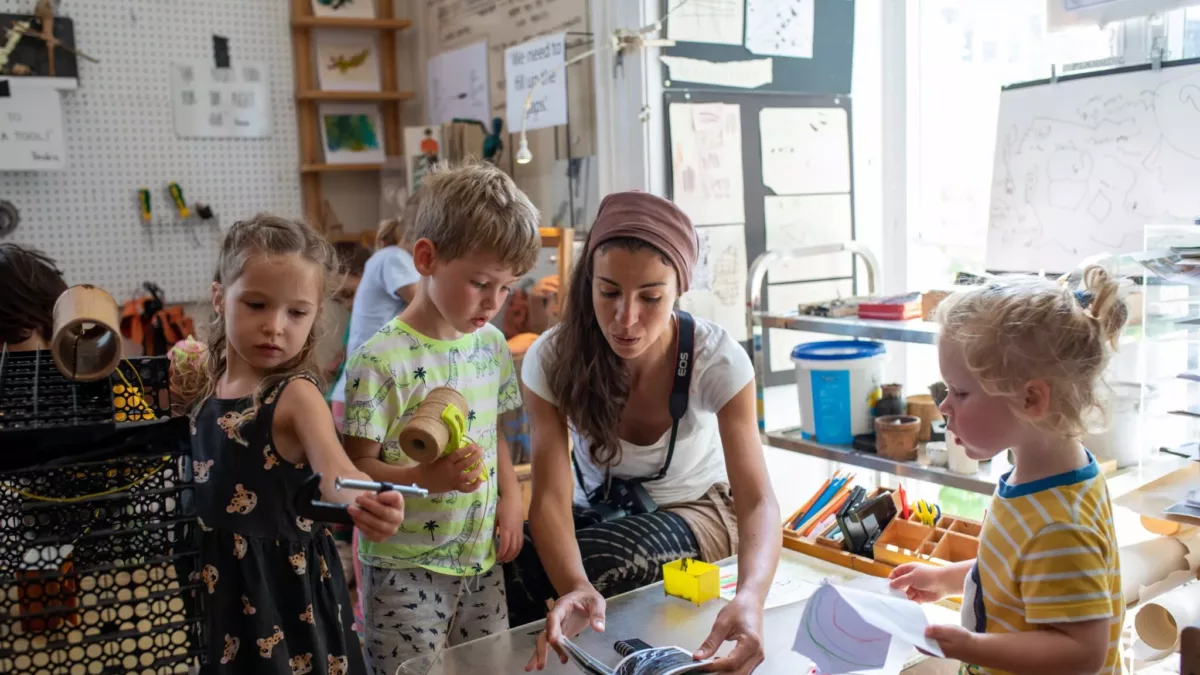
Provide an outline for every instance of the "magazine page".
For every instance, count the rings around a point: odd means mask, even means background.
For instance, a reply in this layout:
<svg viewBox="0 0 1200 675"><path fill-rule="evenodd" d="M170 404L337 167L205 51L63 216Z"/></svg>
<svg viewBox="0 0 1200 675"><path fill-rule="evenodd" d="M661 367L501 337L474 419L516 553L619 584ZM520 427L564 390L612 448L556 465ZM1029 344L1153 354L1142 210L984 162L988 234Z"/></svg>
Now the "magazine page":
<svg viewBox="0 0 1200 675"><path fill-rule="evenodd" d="M620 661L614 671L616 675L680 675L687 673L700 672L707 665L711 663L712 659L698 661L693 659L692 653L679 647L658 647L634 652Z"/></svg>
<svg viewBox="0 0 1200 675"><path fill-rule="evenodd" d="M581 671L590 675L613 675L614 671L606 665L583 650L574 643L567 637L564 636L560 638L558 645L566 651L572 661L579 667Z"/></svg>

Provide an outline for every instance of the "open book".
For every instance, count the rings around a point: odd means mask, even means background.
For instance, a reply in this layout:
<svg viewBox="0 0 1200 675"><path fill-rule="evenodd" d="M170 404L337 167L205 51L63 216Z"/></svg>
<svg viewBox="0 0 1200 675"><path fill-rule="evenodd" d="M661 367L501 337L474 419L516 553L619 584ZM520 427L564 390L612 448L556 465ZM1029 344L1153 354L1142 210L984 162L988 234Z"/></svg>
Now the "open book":
<svg viewBox="0 0 1200 675"><path fill-rule="evenodd" d="M712 659L698 661L693 659L692 653L679 647L657 647L633 652L621 660L615 668L611 668L583 650L564 636L559 643L567 652L572 660L582 671L591 675L678 675L702 672L704 667L712 662Z"/></svg>

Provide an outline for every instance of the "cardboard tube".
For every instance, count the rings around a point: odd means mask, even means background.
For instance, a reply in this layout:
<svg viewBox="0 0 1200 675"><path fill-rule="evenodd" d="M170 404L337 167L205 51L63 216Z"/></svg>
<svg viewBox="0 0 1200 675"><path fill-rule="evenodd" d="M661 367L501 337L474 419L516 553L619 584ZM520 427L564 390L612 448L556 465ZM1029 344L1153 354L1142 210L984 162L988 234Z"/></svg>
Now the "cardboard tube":
<svg viewBox="0 0 1200 675"><path fill-rule="evenodd" d="M1200 623L1200 582L1193 582L1168 592L1142 607L1135 618L1135 629L1139 638L1152 648L1158 650L1172 649L1178 641L1183 628Z"/></svg>
<svg viewBox="0 0 1200 675"><path fill-rule="evenodd" d="M117 367L122 357L122 344L119 329L119 309L113 298L100 287L84 284L70 287L59 296L53 311L53 335L50 349L56 367L68 379L85 382L101 380L109 376Z"/></svg>

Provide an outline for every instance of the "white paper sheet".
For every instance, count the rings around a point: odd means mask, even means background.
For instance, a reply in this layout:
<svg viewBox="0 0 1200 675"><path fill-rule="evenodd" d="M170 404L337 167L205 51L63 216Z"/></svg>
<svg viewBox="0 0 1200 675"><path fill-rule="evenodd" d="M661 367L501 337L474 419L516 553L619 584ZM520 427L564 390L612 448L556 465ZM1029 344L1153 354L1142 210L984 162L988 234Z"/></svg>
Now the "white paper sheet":
<svg viewBox="0 0 1200 675"><path fill-rule="evenodd" d="M238 63L229 68L215 68L210 60L171 64L170 73L171 97L174 116L174 126L177 136L185 138L255 138L268 137L272 134L271 94L267 76L268 70L265 63Z"/></svg>
<svg viewBox="0 0 1200 675"><path fill-rule="evenodd" d="M379 64L378 35L368 31L332 31L322 30L314 32L315 48L315 65L318 75L318 83L321 90L334 91L381 91L381 79Z"/></svg>
<svg viewBox="0 0 1200 675"><path fill-rule="evenodd" d="M764 198L766 243L767 250L784 250L845 242L853 240L852 215L852 196L848 194L789 196L768 196ZM834 254L790 260L772 267L768 280L772 283L818 279L852 275L853 257L845 253Z"/></svg>
<svg viewBox="0 0 1200 675"><path fill-rule="evenodd" d="M741 223L745 222L740 112L740 106L719 103L703 104L676 104L669 106L673 178L673 200L692 220L696 226Z"/></svg>
<svg viewBox="0 0 1200 675"><path fill-rule="evenodd" d="M924 637L928 621L920 605L912 601L850 585L839 586L824 582L808 601L796 635L793 650L813 660L819 672L830 675L870 672L897 673L914 645L927 652L940 656L942 652L936 643Z"/></svg>
<svg viewBox="0 0 1200 675"><path fill-rule="evenodd" d="M748 268L744 224L697 228L699 243L698 263L693 275L697 281L681 299L681 307L695 315L715 322L725 328L736 341L747 340L746 324L745 295Z"/></svg>
<svg viewBox="0 0 1200 675"><path fill-rule="evenodd" d="M526 131L567 124L568 114L566 75L562 68L565 61L566 46L566 33L558 33L521 44L505 51L505 64L507 125L510 133L521 131L523 115ZM528 113L523 110L531 91L533 95Z"/></svg>
<svg viewBox="0 0 1200 675"><path fill-rule="evenodd" d="M690 0L680 5L677 0L668 5L679 7L671 12L666 21L667 39L679 41L739 45L743 43L745 0Z"/></svg>
<svg viewBox="0 0 1200 675"><path fill-rule="evenodd" d="M827 569L834 566L818 566L814 563L800 562L788 556L781 556L776 572L766 598L764 610L804 601L814 593L826 578L839 583L844 582L853 577L853 573L842 569ZM720 596L728 601L735 597L738 578L738 567L734 564L720 568Z"/></svg>
<svg viewBox="0 0 1200 675"><path fill-rule="evenodd" d="M386 158L383 124L379 104L335 103L322 103L318 109L325 161L331 164L383 163Z"/></svg>
<svg viewBox="0 0 1200 675"><path fill-rule="evenodd" d="M746 32L745 45L751 53L798 58L813 58L813 39L815 24L815 0L747 0Z"/></svg>
<svg viewBox="0 0 1200 675"><path fill-rule="evenodd" d="M54 170L66 168L65 139L60 94L56 89L31 86L18 80L7 79L11 95L0 99L0 170L23 171Z"/></svg>
<svg viewBox="0 0 1200 675"><path fill-rule="evenodd" d="M726 62L717 62L678 56L663 55L659 58L669 69L669 79L679 81L751 89L773 83L773 60L769 58Z"/></svg>
<svg viewBox="0 0 1200 675"><path fill-rule="evenodd" d="M851 188L849 130L846 110L839 108L763 108L760 113L760 120L764 184L779 195L837 193L849 193Z"/></svg>
<svg viewBox="0 0 1200 675"><path fill-rule="evenodd" d="M489 99L487 42L481 41L464 47L438 54L427 61L428 113L432 124L445 124L456 118L481 121L490 128L490 108Z"/></svg>
<svg viewBox="0 0 1200 675"><path fill-rule="evenodd" d="M815 302L850 296L853 290L853 283L849 280L768 285L766 296L768 310L773 313L795 312L801 303ZM794 367L790 357L791 352L797 344L831 339L829 335L771 328L768 332L769 347L768 362L772 371L790 370Z"/></svg>

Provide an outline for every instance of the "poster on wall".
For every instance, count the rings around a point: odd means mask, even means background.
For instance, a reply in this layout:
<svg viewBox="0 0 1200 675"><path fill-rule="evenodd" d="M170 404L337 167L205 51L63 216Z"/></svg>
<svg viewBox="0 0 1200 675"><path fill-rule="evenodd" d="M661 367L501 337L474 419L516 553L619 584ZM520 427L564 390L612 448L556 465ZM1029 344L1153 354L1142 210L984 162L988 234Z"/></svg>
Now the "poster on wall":
<svg viewBox="0 0 1200 675"><path fill-rule="evenodd" d="M404 151L409 184L409 193L415 193L421 184L422 177L430 171L442 155L442 140L441 127L435 126L404 127Z"/></svg>
<svg viewBox="0 0 1200 675"><path fill-rule="evenodd" d="M325 159L328 164L367 164L384 162L386 155L384 148L383 126L379 106L375 104L325 104L320 106L319 113Z"/></svg>
<svg viewBox="0 0 1200 675"><path fill-rule="evenodd" d="M518 132L522 127L522 117L526 131L567 124L567 94L565 76L562 68L565 61L566 43L566 33L558 33L554 35L536 39L506 50L505 55L506 96L507 104L507 124L510 132ZM526 114L524 105L532 92L533 96Z"/></svg>
<svg viewBox="0 0 1200 675"><path fill-rule="evenodd" d="M0 171L27 171L56 170L66 168L65 140L60 95L56 89L37 87L10 80L0 80L0 88L7 87L9 96L0 96Z"/></svg>
<svg viewBox="0 0 1200 675"><path fill-rule="evenodd" d="M745 6L744 0L706 0L702 2L693 2L679 3L667 18L666 24L666 39L678 41L742 46L743 41Z"/></svg>
<svg viewBox="0 0 1200 675"><path fill-rule="evenodd" d="M719 324L737 341L742 342L748 339L746 316L747 259L744 224L698 227L697 232L699 244L697 265L693 273L694 280L692 286L680 299L680 306L686 311Z"/></svg>
<svg viewBox="0 0 1200 675"><path fill-rule="evenodd" d="M672 199L698 226L740 223L745 221L740 111L740 106L720 103L692 104L673 103L668 107L672 153Z"/></svg>
<svg viewBox="0 0 1200 675"><path fill-rule="evenodd" d="M455 119L476 120L488 123L491 118L487 80L488 74L487 42L478 42L462 48L444 52L429 59L427 63L427 77L429 116L432 124L450 123Z"/></svg>
<svg viewBox="0 0 1200 675"><path fill-rule="evenodd" d="M378 36L370 32L354 31L318 31L315 35L316 65L320 89L326 91L381 91L381 80L379 66Z"/></svg>
<svg viewBox="0 0 1200 675"><path fill-rule="evenodd" d="M761 155L764 184L778 195L805 194L849 193L851 189L850 134L847 111L842 108L765 108L760 111Z"/></svg>
<svg viewBox="0 0 1200 675"><path fill-rule="evenodd" d="M197 61L171 64L170 73L172 105L176 135L183 138L268 138L272 132L272 122L269 87L266 64L258 63L235 64L229 68L215 68L211 62Z"/></svg>

